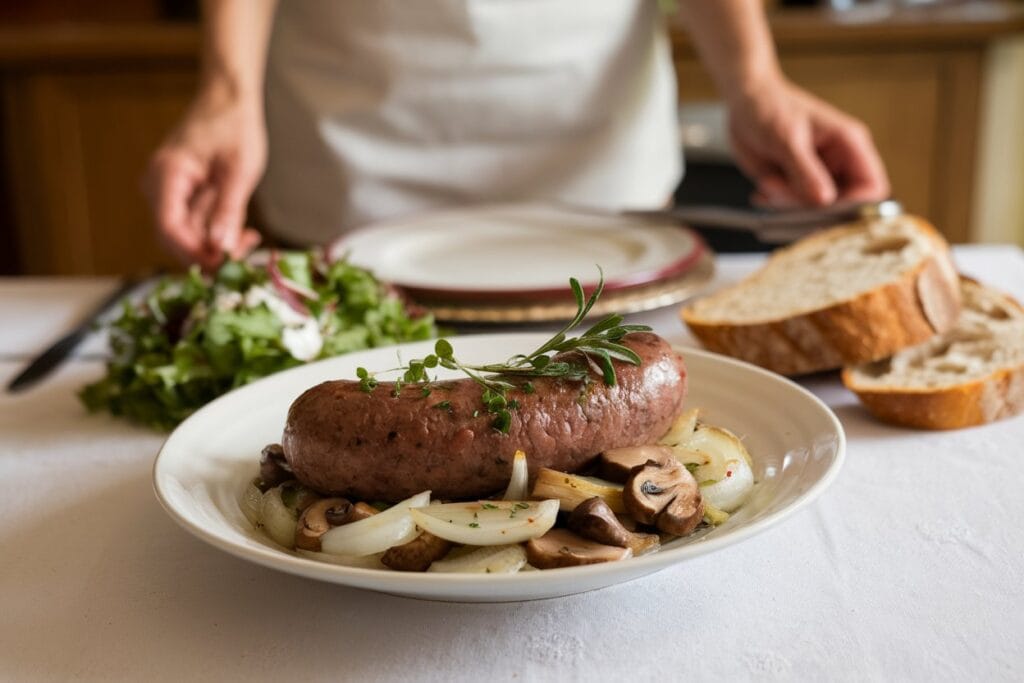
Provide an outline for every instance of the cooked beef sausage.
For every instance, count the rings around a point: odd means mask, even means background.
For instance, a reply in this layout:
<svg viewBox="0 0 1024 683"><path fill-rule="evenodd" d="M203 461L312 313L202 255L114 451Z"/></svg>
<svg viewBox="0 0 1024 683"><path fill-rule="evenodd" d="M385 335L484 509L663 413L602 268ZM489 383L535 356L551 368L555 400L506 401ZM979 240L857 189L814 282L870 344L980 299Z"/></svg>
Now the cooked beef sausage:
<svg viewBox="0 0 1024 683"><path fill-rule="evenodd" d="M622 341L642 358L641 366L615 361L618 384L609 387L595 371L589 383L544 377L532 380L533 393L523 390L525 380L509 380L521 387L508 393L520 406L511 411L511 424L506 434L496 430L482 402L482 388L470 379L434 384L427 398L419 385L406 385L396 398L392 385L383 382L369 394L354 381L327 381L304 392L290 407L282 442L285 455L295 477L304 484L322 492L364 500L397 501L428 489L439 499L470 499L490 495L508 485L515 450L525 451L532 476L542 466L573 473L589 465L602 450L651 443L662 436L680 410L686 393L686 370L682 359L664 339L649 333L630 333Z"/></svg>

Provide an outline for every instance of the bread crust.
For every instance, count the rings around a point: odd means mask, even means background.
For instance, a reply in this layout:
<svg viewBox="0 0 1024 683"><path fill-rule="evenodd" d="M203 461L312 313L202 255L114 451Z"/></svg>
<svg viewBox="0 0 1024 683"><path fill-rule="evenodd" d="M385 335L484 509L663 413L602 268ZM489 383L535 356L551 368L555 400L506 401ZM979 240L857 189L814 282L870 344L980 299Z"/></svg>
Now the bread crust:
<svg viewBox="0 0 1024 683"><path fill-rule="evenodd" d="M844 369L842 377L844 383L859 399L870 412L881 420L898 425L935 430L956 429L984 424L1024 412L1024 365L1001 369L985 377L952 386L933 389L866 389L858 386L850 368Z"/></svg>
<svg viewBox="0 0 1024 683"><path fill-rule="evenodd" d="M853 392L867 409L880 420L894 424L922 429L941 430L957 429L985 424L1024 412L1024 363L1013 366L1000 368L985 376L953 385L932 388L884 387L868 387L858 382L856 375L858 368L850 367L843 370L841 375L844 385ZM1024 306L1008 295L998 291L1004 302L1024 313ZM961 274L960 279L967 286L985 287L980 282Z"/></svg>
<svg viewBox="0 0 1024 683"><path fill-rule="evenodd" d="M900 220L911 220L933 243L936 251L895 281L824 308L777 320L747 324L703 322L688 306L680 311L681 318L694 334L708 349L745 360L785 375L799 375L877 360L891 355L904 348L918 344L953 326L960 310L960 295L957 277L946 242L926 221L903 216ZM809 240L828 239L830 230L813 236Z"/></svg>

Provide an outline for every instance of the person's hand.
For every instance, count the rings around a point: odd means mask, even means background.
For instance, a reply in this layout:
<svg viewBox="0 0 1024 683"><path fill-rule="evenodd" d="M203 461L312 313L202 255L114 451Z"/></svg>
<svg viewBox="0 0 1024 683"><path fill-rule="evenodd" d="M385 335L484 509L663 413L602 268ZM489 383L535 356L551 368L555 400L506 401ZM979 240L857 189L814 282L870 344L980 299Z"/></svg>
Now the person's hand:
<svg viewBox="0 0 1024 683"><path fill-rule="evenodd" d="M860 122L792 84L780 79L766 82L733 98L729 105L729 128L738 165L757 187L752 200L757 204L777 208L805 205L826 205L838 201L879 201L889 196L889 182L885 169L867 128Z"/></svg>
<svg viewBox="0 0 1024 683"><path fill-rule="evenodd" d="M260 242L259 233L244 226L247 203L264 169L266 161L266 131L260 104L206 93L197 99L181 123L154 154L143 181L143 188L149 200L157 228L164 244L185 263L197 262L205 269L216 268L226 256L242 258Z"/></svg>

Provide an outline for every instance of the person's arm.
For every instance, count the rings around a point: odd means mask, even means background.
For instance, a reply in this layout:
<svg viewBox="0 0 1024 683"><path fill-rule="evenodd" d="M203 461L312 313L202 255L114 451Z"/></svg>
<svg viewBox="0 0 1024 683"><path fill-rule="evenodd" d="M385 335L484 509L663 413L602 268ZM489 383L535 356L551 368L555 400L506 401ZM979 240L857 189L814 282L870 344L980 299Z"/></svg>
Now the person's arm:
<svg viewBox="0 0 1024 683"><path fill-rule="evenodd" d="M886 172L866 126L789 82L781 72L761 0L680 0L684 21L699 54L728 105L730 132L738 164L757 186L755 201L777 206L800 204L824 205L839 200L879 200L888 196L889 184Z"/></svg>
<svg viewBox="0 0 1024 683"><path fill-rule="evenodd" d="M266 161L266 137L263 106L263 84L267 47L277 0L203 0L203 39L199 90L186 115L153 156L144 183L159 233L169 248L185 262L198 262L208 269L219 264L226 253L239 258L259 243L259 234L244 226L246 204L263 172Z"/></svg>

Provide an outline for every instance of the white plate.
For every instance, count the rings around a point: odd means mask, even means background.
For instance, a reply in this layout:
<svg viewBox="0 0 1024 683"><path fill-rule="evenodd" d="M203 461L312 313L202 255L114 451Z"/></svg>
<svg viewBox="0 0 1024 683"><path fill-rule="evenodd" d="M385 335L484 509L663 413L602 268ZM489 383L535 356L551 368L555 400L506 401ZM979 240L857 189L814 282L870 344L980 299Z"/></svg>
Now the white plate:
<svg viewBox="0 0 1024 683"><path fill-rule="evenodd" d="M782 377L744 363L702 351L683 349L689 372L690 393L686 404L705 408L707 421L730 429L742 436L754 460L758 484L752 499L721 527L667 544L659 553L620 562L501 576L476 576L408 573L341 567L303 558L282 549L245 521L237 502L247 482L256 474L260 450L268 443L279 441L289 405L306 388L326 379L355 377L355 367L387 368L395 365L396 346L351 354L288 370L227 394L198 411L171 434L157 458L153 474L157 496L170 515L187 530L215 546L237 556L265 566L306 577L405 596L456 601L512 601L554 597L587 591L635 579L686 559L721 549L770 527L817 498L838 474L845 450L844 433L835 415L811 393ZM495 361L536 346L547 337L533 333L457 337L452 341L459 358L475 362ZM399 346L403 358L421 357L432 349L432 341Z"/></svg>
<svg viewBox="0 0 1024 683"><path fill-rule="evenodd" d="M380 278L403 287L420 300L499 300L512 298L569 296L568 279L573 276L590 288L597 282L599 264L609 291L642 285L681 273L696 262L704 250L703 242L691 231L673 223L564 207L534 204L476 206L416 215L377 224L348 234L330 248L335 257L347 252L350 262L371 270Z"/></svg>

